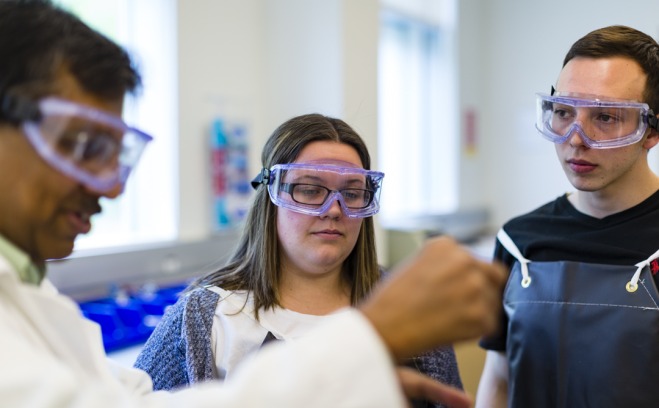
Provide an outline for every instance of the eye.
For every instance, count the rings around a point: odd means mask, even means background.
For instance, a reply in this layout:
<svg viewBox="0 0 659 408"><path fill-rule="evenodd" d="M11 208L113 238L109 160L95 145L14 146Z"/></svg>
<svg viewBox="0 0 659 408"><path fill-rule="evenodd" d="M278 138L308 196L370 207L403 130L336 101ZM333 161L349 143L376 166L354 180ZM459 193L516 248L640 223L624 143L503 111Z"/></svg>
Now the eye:
<svg viewBox="0 0 659 408"><path fill-rule="evenodd" d="M119 140L112 135L105 133L96 133L91 136L86 143L83 155L83 160L105 162L119 155L120 147Z"/></svg>
<svg viewBox="0 0 659 408"><path fill-rule="evenodd" d="M602 113L599 113L596 119L600 122L607 124L613 124L619 122L619 118L617 116L604 112L600 112Z"/></svg>
<svg viewBox="0 0 659 408"><path fill-rule="evenodd" d="M120 140L112 134L101 132L88 132L84 130L70 130L62 133L57 142L57 148L60 153L78 162L89 162L106 163L117 157L121 149Z"/></svg>
<svg viewBox="0 0 659 408"><path fill-rule="evenodd" d="M307 197L314 197L319 195L324 194L324 189L321 187L313 185L303 184L298 184L295 189L296 194L301 194Z"/></svg>
<svg viewBox="0 0 659 408"><path fill-rule="evenodd" d="M349 189L345 190L344 190L342 194L343 194L344 198L350 200L357 200L363 198L364 194L363 190Z"/></svg>
<svg viewBox="0 0 659 408"><path fill-rule="evenodd" d="M558 107L553 109L553 114L554 116L560 119L567 120L573 117L573 116L572 112L567 110L567 109L562 108Z"/></svg>
<svg viewBox="0 0 659 408"><path fill-rule="evenodd" d="M80 132L68 131L62 134L57 142L57 148L60 153L65 155L69 155L74 153L79 143L78 141Z"/></svg>
<svg viewBox="0 0 659 408"><path fill-rule="evenodd" d="M355 201L366 202L370 201L373 192L369 190L363 189L351 189L345 190L343 194L345 199Z"/></svg>

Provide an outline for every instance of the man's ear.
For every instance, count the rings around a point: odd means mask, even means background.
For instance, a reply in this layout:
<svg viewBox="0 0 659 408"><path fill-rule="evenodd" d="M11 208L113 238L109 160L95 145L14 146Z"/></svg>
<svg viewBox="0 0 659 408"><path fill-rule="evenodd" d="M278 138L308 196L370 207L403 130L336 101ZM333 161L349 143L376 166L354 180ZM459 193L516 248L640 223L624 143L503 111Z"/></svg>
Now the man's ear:
<svg viewBox="0 0 659 408"><path fill-rule="evenodd" d="M652 148L659 143L659 130L651 128L650 127L650 132L643 143L643 147L648 151ZM657 115L657 118L659 118L659 115Z"/></svg>
<svg viewBox="0 0 659 408"><path fill-rule="evenodd" d="M659 131L653 129L648 135L643 143L643 148L649 151L651 149L659 143Z"/></svg>

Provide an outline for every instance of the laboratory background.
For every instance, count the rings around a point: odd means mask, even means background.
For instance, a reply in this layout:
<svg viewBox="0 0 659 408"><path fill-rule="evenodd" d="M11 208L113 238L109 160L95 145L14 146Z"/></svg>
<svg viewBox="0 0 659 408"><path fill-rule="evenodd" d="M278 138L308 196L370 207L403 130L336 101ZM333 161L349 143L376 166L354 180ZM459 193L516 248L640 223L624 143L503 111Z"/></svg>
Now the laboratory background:
<svg viewBox="0 0 659 408"><path fill-rule="evenodd" d="M406 257L431 235L451 235L485 258L490 258L496 231L507 219L531 210L571 189L555 156L554 147L535 131L535 92L549 92L559 73L565 53L574 41L594 29L613 24L629 25L658 39L657 0L638 0L624 3L614 0L289 0L62 0L58 1L127 48L144 76L144 90L126 104L125 119L155 136L120 201L103 203L104 211L95 221L93 232L77 241L75 253L67 259L49 262L50 276L56 286L79 302L85 315L101 323L107 352L122 363L130 364L159 317L186 283L225 261L236 241L251 194L249 182L260 170L260 151L267 137L279 124L296 115L315 112L344 119L366 140L374 163L373 168L385 172L380 213L375 216L380 264L389 268ZM474 342L455 345L465 390L475 395L485 353ZM659 168L659 156L652 150L650 161L656 172Z"/></svg>

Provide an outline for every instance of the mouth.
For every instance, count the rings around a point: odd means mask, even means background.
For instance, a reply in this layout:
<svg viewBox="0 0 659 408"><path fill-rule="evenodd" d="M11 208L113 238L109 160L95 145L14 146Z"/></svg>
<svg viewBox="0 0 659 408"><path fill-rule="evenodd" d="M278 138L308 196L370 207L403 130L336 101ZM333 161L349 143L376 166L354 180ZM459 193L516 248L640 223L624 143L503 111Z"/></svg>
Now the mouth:
<svg viewBox="0 0 659 408"><path fill-rule="evenodd" d="M570 169L576 173L587 173L594 170L598 166L595 164L585 160L573 159L567 159L566 162Z"/></svg>
<svg viewBox="0 0 659 408"><path fill-rule="evenodd" d="M344 234L337 230L333 229L326 229L318 231L317 231L313 233L315 235L331 237L335 237L342 236Z"/></svg>
<svg viewBox="0 0 659 408"><path fill-rule="evenodd" d="M67 218L73 230L76 235L89 233L91 230L91 222L90 220L93 215L100 212L100 210L73 210L67 212Z"/></svg>

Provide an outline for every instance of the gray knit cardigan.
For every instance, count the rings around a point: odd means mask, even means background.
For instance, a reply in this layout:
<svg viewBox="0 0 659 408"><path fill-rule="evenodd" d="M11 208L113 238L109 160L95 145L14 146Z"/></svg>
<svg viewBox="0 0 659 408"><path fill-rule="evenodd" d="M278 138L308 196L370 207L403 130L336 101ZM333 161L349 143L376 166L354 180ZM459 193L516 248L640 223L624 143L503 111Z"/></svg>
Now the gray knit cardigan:
<svg viewBox="0 0 659 408"><path fill-rule="evenodd" d="M146 371L152 378L155 390L171 390L218 378L211 346L211 333L214 316L220 296L216 293L199 287L180 298L176 304L168 308L162 319L146 343L135 363L135 367ZM453 348L447 347L434 350L411 360L408 364L427 375L446 384L462 389L462 385ZM427 406L415 402L414 407Z"/></svg>

